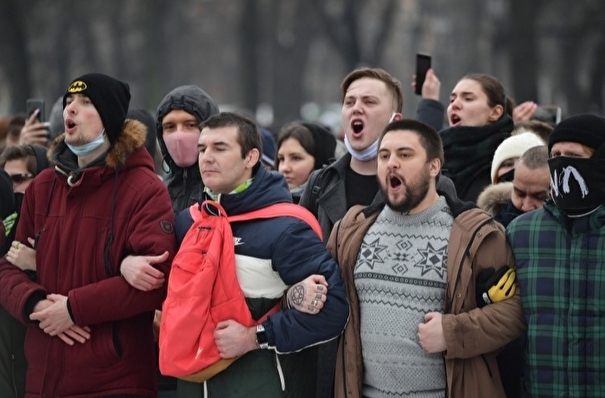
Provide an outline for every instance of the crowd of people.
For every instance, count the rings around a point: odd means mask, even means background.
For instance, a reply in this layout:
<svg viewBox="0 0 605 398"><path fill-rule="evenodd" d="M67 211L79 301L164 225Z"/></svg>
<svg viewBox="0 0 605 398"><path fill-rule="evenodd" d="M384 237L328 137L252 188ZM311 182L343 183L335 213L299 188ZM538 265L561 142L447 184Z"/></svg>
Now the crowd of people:
<svg viewBox="0 0 605 398"><path fill-rule="evenodd" d="M0 126L0 395L3 397L602 397L605 391L605 308L599 294L605 288L605 118L590 113L571 116L553 125L531 119L538 106L533 101L516 105L497 78L484 73L465 74L452 88L445 106L439 96L442 87L435 70L428 69L415 116L403 115L402 83L382 68L355 68L341 81L342 131L332 131L317 121L293 120L272 133L243 112L222 112L214 99L197 85L179 86L167 93L154 111L131 109L129 84L100 72L75 77L52 108L49 122L39 120L39 110L7 118ZM191 242L216 236L212 244L228 245L239 291L252 324L221 317L212 291L206 315L191 314L191 331L212 320L216 325L208 336L225 366L187 375L159 371L180 296L176 280L169 279L173 260L192 250ZM225 286L202 264L220 261L198 252L199 265L173 261L180 271L191 266L191 277L209 286ZM245 218L281 203L296 203L313 221L291 215ZM241 217L229 224L229 234L207 227L194 215ZM197 345L181 360L190 363L209 354Z"/></svg>

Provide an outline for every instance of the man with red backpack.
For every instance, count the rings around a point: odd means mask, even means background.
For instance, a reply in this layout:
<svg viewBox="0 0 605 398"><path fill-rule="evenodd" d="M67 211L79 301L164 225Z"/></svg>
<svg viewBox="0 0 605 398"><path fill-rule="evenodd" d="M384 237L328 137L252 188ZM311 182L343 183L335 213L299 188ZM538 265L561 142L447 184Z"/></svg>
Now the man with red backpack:
<svg viewBox="0 0 605 398"><path fill-rule="evenodd" d="M257 326L245 326L233 320L219 322L214 332L216 345L222 359L240 357L227 368L202 384L178 380L177 397L310 397L315 396L317 356L316 345L335 338L340 335L348 319L349 309L338 267L327 251L321 239L308 223L295 217L284 217L253 219L231 223L237 276L253 319L259 320L280 301L287 289L312 275L319 275L325 279L328 288L319 282L313 295L318 298L310 303L322 310L310 315L294 309L281 309ZM200 170L205 187L204 199L211 199L231 217L279 203L291 203L291 196L283 176L265 169L260 161L262 141L258 127L247 118L231 113L220 113L203 122L198 146ZM193 224L190 210L186 209L177 215L176 232L180 242ZM290 289L291 300L296 303L296 289ZM203 320L190 319L192 324Z"/></svg>

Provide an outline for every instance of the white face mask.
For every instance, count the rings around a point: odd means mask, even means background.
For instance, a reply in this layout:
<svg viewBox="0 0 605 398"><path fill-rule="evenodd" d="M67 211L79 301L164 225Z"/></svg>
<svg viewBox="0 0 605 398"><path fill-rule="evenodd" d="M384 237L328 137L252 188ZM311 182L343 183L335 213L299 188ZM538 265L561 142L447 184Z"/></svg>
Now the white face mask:
<svg viewBox="0 0 605 398"><path fill-rule="evenodd" d="M359 151L352 148L348 139L345 134L344 142L347 149L350 154L356 159L363 162L369 161L377 157L378 145L378 139L372 143L369 147L363 150ZM393 112L390 118L388 123L390 123L394 120L398 113Z"/></svg>
<svg viewBox="0 0 605 398"><path fill-rule="evenodd" d="M177 166L184 168L194 165L198 158L198 151L197 147L199 138L199 133L175 131L176 132L165 135L163 137L167 150L173 160Z"/></svg>
<svg viewBox="0 0 605 398"><path fill-rule="evenodd" d="M85 156L91 153L100 147L105 141L106 134L104 128L102 132L98 137L92 141L86 144L79 146L72 145L66 142L65 142L68 147L76 156L80 157Z"/></svg>

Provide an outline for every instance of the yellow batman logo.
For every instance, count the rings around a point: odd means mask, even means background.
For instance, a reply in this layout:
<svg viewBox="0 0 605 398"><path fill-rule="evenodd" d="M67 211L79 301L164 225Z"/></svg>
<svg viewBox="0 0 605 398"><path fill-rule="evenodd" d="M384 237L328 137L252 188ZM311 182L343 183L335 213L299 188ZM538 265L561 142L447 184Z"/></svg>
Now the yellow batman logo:
<svg viewBox="0 0 605 398"><path fill-rule="evenodd" d="M77 80L79 81L74 81L70 86L67 91L71 93L74 93L81 92L87 89L87 85L83 81Z"/></svg>

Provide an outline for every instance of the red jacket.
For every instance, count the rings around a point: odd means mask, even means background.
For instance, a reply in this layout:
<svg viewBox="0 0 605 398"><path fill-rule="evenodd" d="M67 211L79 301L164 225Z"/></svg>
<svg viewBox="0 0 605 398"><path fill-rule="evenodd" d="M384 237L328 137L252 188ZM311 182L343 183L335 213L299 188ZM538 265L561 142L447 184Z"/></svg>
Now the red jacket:
<svg viewBox="0 0 605 398"><path fill-rule="evenodd" d="M69 397L88 397L119 394L156 396L156 371L152 331L153 311L160 307L166 293L165 288L144 292L131 287L119 273L120 261L128 255L158 255L169 250L170 259L157 267L167 275L176 246L173 230L173 212L168 193L164 185L154 172L152 159L144 148L144 126L138 122L128 121L118 141L110 149L104 163L81 170L80 178L70 186L64 173L75 167L74 156L59 136L51 150L58 169L43 171L27 189L16 236L17 241L27 242L27 237L37 237L37 284L3 258L0 262L0 304L28 326L25 348L28 364L26 396ZM58 338L49 336L27 317L35 298L50 293L67 295L75 324L92 328L90 340L83 344L67 345ZM108 244L108 234L113 228L113 240Z"/></svg>

